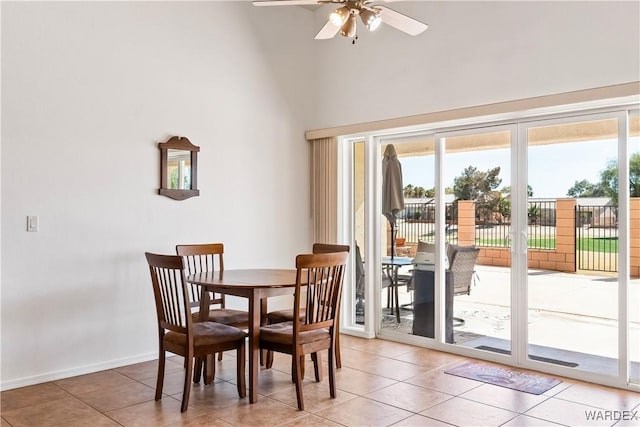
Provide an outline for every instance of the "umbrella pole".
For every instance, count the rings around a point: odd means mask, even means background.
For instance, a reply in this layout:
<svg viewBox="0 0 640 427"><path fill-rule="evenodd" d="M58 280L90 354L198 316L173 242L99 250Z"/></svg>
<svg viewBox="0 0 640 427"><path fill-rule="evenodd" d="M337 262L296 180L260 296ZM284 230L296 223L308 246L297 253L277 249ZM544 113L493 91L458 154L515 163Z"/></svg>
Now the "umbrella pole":
<svg viewBox="0 0 640 427"><path fill-rule="evenodd" d="M394 257L394 251L395 239L394 230L394 226L395 225L391 224L391 258L393 261Z"/></svg>

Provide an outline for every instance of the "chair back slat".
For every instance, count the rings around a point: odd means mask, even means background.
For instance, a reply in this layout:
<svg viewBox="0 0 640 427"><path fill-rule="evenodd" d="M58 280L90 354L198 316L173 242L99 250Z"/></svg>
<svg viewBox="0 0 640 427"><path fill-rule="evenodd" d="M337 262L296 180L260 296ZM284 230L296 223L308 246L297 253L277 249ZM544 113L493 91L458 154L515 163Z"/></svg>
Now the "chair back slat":
<svg viewBox="0 0 640 427"><path fill-rule="evenodd" d="M176 246L176 253L184 258L185 270L185 275L189 275L207 272L224 271L224 265L223 257L224 251L224 245L221 243L209 243L207 244L188 244ZM200 286L191 284L189 289L194 306L198 306L200 298ZM224 295L213 295L211 299L211 305L220 305L224 308Z"/></svg>
<svg viewBox="0 0 640 427"><path fill-rule="evenodd" d="M149 267L156 305L156 309L159 327L173 331L186 334L190 327L191 319L191 307L190 294L184 277L183 262L182 257L178 256L164 255L145 253Z"/></svg>
<svg viewBox="0 0 640 427"><path fill-rule="evenodd" d="M325 253L346 252L350 252L350 246L348 245L331 244L321 243L314 243L311 251L315 254Z"/></svg>
<svg viewBox="0 0 640 427"><path fill-rule="evenodd" d="M298 332L315 329L334 327L336 318L340 305L342 285L346 268L348 252L300 255L296 259L297 275L294 308L294 339ZM304 321L300 320L300 309L306 306ZM306 296L303 302L303 287L306 287Z"/></svg>

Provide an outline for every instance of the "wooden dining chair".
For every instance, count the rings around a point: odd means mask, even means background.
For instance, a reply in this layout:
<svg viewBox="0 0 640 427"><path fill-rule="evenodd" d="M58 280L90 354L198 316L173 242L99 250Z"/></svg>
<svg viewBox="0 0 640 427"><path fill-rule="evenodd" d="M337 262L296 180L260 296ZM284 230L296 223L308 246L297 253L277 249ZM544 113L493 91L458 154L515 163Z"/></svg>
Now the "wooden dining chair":
<svg viewBox="0 0 640 427"><path fill-rule="evenodd" d="M344 245L320 243L314 243L312 249L312 253L317 254L321 253L350 252L350 245ZM270 324L291 321L293 320L293 309L286 309L282 310L278 310L267 313L265 323ZM339 328L336 336L336 365L339 370L341 367L340 340ZM268 352L267 356L266 367L271 369L273 362L273 354ZM339 327L339 312L336 323L338 329ZM304 307L301 314L304 318Z"/></svg>
<svg viewBox="0 0 640 427"><path fill-rule="evenodd" d="M245 343L246 333L239 328L209 321L194 322L191 311L192 304L189 286L185 280L183 260L182 256L145 253L149 267L155 300L158 325L159 353L155 400L161 400L164 378L166 351L185 357L185 374L181 412L187 411L191 386L190 382L195 358L201 358L220 352L237 349L237 387L240 398L246 397L245 366Z"/></svg>
<svg viewBox="0 0 640 427"><path fill-rule="evenodd" d="M299 410L304 410L302 385L304 358L305 354L312 354L316 381L320 381L322 368L320 351L328 349L328 362L330 393L331 398L336 398L335 372L336 368L335 358L336 352L335 344L338 331L337 319L340 308L342 286L349 252L297 255L296 260L297 273L294 300L294 313L292 321L265 325L260 328L260 347L265 350L284 353L292 355L292 370L296 387L296 392Z"/></svg>
<svg viewBox="0 0 640 427"><path fill-rule="evenodd" d="M190 275L205 272L222 272L224 269L224 245L221 243L210 243L206 244L182 244L176 245L176 251L177 255L184 257L185 269L185 275ZM208 316L208 320L242 328L248 328L248 312L243 310L230 309L225 306L225 294L211 295L210 302L211 309ZM200 286L191 283L191 290L193 297L193 308L199 307L200 301ZM199 313L193 312L194 319L198 319Z"/></svg>
<svg viewBox="0 0 640 427"><path fill-rule="evenodd" d="M224 245L221 243L209 243L205 244L180 244L176 246L176 253L184 258L185 270L186 276L203 272L220 272L224 270ZM247 329L249 320L248 312L243 310L229 309L225 307L225 294L220 294L214 295L210 293L210 308L207 320L214 322L230 325L243 329ZM199 285L191 284L192 304L193 309L199 308L200 304L201 291ZM202 370L202 361L198 359L194 373L194 382L199 382ZM193 311L193 317L194 321L199 321L200 317L199 311ZM222 360L222 352L218 356L218 360Z"/></svg>

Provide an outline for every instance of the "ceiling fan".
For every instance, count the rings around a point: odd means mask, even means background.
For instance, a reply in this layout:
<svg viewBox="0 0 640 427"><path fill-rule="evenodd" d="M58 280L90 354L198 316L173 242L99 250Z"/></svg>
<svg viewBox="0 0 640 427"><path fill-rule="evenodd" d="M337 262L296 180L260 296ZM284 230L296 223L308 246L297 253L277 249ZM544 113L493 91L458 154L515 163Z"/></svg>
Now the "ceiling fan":
<svg viewBox="0 0 640 427"><path fill-rule="evenodd" d="M366 28L372 31L379 27L382 22L413 36L420 34L428 28L426 24L381 5L373 5L374 0L256 0L252 5L259 6L308 5L329 4L340 4L341 6L331 12L329 20L317 34L314 39L329 39L334 37L338 32L345 37L351 38L357 39L357 17L359 16Z"/></svg>

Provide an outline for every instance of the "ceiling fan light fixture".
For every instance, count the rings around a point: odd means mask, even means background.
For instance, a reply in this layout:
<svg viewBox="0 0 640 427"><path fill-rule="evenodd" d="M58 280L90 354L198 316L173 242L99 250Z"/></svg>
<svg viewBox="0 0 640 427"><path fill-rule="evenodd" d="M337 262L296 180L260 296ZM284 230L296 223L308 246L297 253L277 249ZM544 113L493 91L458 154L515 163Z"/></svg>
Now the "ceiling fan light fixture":
<svg viewBox="0 0 640 427"><path fill-rule="evenodd" d="M347 6L343 6L334 10L330 15L329 19L333 25L337 27L341 27L348 21L350 14L350 10Z"/></svg>
<svg viewBox="0 0 640 427"><path fill-rule="evenodd" d="M252 3L257 6L284 6L289 5L294 6L334 4L333 10L329 13L327 21L315 36L315 40L324 40L331 39L339 33L346 37L351 38L354 45L358 38L357 29L357 15L362 21L362 25L366 26L369 31L375 31L383 21L386 26L390 26L411 36L416 36L424 32L429 27L425 23L377 3L396 1L398 0L253 0Z"/></svg>
<svg viewBox="0 0 640 427"><path fill-rule="evenodd" d="M360 16L362 21L367 28L371 31L373 31L379 27L382 21L380 14L372 10L366 9L360 12Z"/></svg>
<svg viewBox="0 0 640 427"><path fill-rule="evenodd" d="M342 35L346 37L354 37L356 33L356 18L357 17L353 16L347 20L341 28L340 31L341 35Z"/></svg>

